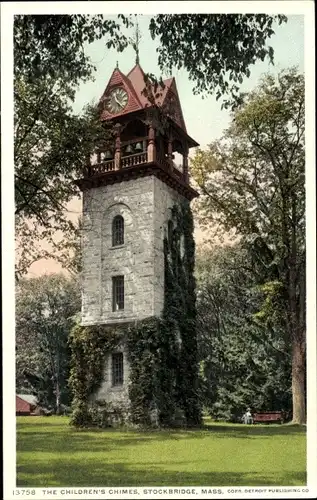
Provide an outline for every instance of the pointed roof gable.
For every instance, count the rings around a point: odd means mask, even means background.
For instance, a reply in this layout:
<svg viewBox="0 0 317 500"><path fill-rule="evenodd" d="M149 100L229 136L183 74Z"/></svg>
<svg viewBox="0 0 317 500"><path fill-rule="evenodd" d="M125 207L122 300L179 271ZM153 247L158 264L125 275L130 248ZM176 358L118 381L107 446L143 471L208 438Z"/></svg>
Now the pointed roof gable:
<svg viewBox="0 0 317 500"><path fill-rule="evenodd" d="M131 82L119 69L120 68L115 68L104 92L100 100L102 102L112 87L121 86L125 89L129 96L128 106L123 111L117 114L126 114L137 110L143 107L139 100L137 95ZM102 111L101 119L107 119L113 117L106 109Z"/></svg>
<svg viewBox="0 0 317 500"><path fill-rule="evenodd" d="M141 102L144 108L150 105L149 100L144 96L143 91L145 87L145 82L144 80L145 74L142 68L139 64L136 64L128 74L127 77L130 81L134 88L138 96L140 102ZM156 92L161 95L159 95L156 100L156 105L162 105L165 99L168 90L172 82L173 78L168 79L163 81L165 86L163 89L159 84Z"/></svg>
<svg viewBox="0 0 317 500"><path fill-rule="evenodd" d="M129 96L128 106L122 111L116 115L111 115L107 110L103 110L101 117L102 120L106 120L116 116L127 114L131 112L143 109L152 105L143 92L145 88L145 73L138 62L130 71L126 76L116 67L101 98L100 103L104 100L111 88L117 86L122 86L127 92ZM161 107L170 103L171 107L175 107L175 114L171 117L186 133L186 128L177 89L175 78L173 77L164 80L164 87L158 85L156 90L155 103L156 105Z"/></svg>
<svg viewBox="0 0 317 500"><path fill-rule="evenodd" d="M180 127L186 132L187 132L181 105L177 88L176 81L174 77L171 77L171 82L168 89L166 94L165 99L167 102L170 98L170 101L175 110L173 118Z"/></svg>
<svg viewBox="0 0 317 500"><path fill-rule="evenodd" d="M134 89L142 106L142 108L146 107L148 105L148 101L147 99L142 93L143 90L145 85L144 81L144 77L145 75L143 70L139 64L136 64L128 74L127 77Z"/></svg>
<svg viewBox="0 0 317 500"><path fill-rule="evenodd" d="M164 86L164 88L162 88L159 84L158 88L158 92L160 93L160 95L157 100L157 105L161 106L163 105L165 101L171 86L174 78L172 77L165 80L163 80Z"/></svg>

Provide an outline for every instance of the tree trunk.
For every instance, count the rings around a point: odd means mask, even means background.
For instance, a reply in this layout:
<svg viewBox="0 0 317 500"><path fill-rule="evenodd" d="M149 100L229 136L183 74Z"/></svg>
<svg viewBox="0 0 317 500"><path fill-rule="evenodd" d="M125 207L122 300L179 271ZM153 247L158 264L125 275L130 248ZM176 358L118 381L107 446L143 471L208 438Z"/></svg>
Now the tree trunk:
<svg viewBox="0 0 317 500"><path fill-rule="evenodd" d="M292 385L293 407L293 417L292 424L306 424L306 404L305 387L306 367L305 344L305 339L300 340L295 338L293 341L292 352Z"/></svg>
<svg viewBox="0 0 317 500"><path fill-rule="evenodd" d="M60 393L60 389L59 382L60 381L56 380L55 392L56 400L56 415L60 415L61 413L61 408Z"/></svg>
<svg viewBox="0 0 317 500"><path fill-rule="evenodd" d="M290 254L288 264L288 281L289 315L290 338L292 339L292 387L293 409L293 424L306 424L306 393L305 389L306 371L306 329L303 325L304 311L303 304L304 306L305 293L301 286L303 279L299 272L301 268L296 237L296 224L297 220L296 213L296 200L294 196L292 199L292 220ZM298 298L297 291L298 286L300 289L300 295Z"/></svg>

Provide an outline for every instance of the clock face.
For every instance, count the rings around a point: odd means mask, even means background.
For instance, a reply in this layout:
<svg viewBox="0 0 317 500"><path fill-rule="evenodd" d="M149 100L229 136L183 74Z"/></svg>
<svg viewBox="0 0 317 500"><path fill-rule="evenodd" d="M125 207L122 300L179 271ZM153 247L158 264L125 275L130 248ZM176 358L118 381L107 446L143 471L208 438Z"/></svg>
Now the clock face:
<svg viewBox="0 0 317 500"><path fill-rule="evenodd" d="M105 106L108 111L112 114L116 114L123 110L126 106L128 102L128 95L124 89L120 87L112 90L106 100Z"/></svg>

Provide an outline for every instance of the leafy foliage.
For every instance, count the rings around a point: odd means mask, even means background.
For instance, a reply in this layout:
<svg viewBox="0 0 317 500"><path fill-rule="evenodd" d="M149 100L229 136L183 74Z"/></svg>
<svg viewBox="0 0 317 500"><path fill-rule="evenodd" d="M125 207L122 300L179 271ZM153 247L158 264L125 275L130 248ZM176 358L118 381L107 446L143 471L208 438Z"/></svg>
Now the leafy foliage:
<svg viewBox="0 0 317 500"><path fill-rule="evenodd" d="M19 242L17 265L17 276L23 275L33 261L46 255L35 243L45 239L58 252L65 247L65 243L76 229L76 223L69 217L67 204L75 196L79 196L79 191L73 181L84 173L88 154L112 137L111 130L106 130L101 124L97 111L93 105L88 105L81 116L74 115L68 100L70 96L68 90L61 81L56 83L49 78L32 85L16 80L15 85L15 145L16 235Z"/></svg>
<svg viewBox="0 0 317 500"><path fill-rule="evenodd" d="M176 396L178 403L185 414L187 425L193 426L201 424L201 413L198 390L198 361L196 327L196 283L194 275L195 257L195 244L193 234L193 218L189 203L184 201L179 208L175 205L172 209L168 237L165 241L165 298L163 316L167 336L172 330L179 349L179 367L176 380L177 384ZM166 363L174 363L171 349L171 359L166 358Z"/></svg>
<svg viewBox="0 0 317 500"><path fill-rule="evenodd" d="M100 121L97 109L94 104L88 105L79 116L74 114L71 105L74 100L76 89L80 81L92 78L94 67L84 51L84 45L104 36L109 36L106 46L123 50L128 42L120 32L120 24L113 20L105 19L101 16L42 16L16 16L14 24L14 45L15 67L14 82L15 116L15 152L16 233L19 249L17 263L17 277L23 275L34 260L50 255L37 244L43 240L48 242L57 256L63 249L68 254L70 247L66 242L77 228L68 213L67 204L74 196L79 196L79 191L73 182L75 178L81 177L87 165L87 157L99 147L104 147L107 140L112 140L111 123L106 130ZM122 15L123 23L129 23ZM61 257L65 261L65 252ZM60 237L55 237L58 230Z"/></svg>
<svg viewBox="0 0 317 500"><path fill-rule="evenodd" d="M123 15L119 15L117 20L106 18L102 15L87 16L83 15L17 15L14 20L14 43L15 77L26 79L35 84L39 78L47 77L53 80L61 78L61 73L69 85L76 86L80 80L86 80L90 78L95 68L89 58L85 53L84 44L106 37L105 44L107 48L113 47L120 51L126 48L128 41L121 31L121 24L117 21L121 20L125 26L131 25L131 21Z"/></svg>
<svg viewBox="0 0 317 500"><path fill-rule="evenodd" d="M15 179L16 199L16 233L19 243L17 274L22 275L28 268L31 262L46 255L34 243L46 239L57 253L65 247L65 243L77 229L76 223L69 217L67 204L80 193L73 181L76 177L81 176L86 167L87 154L107 139L107 131L102 127L94 107L89 105L81 117L76 117L58 92L54 94L50 92L49 85L43 85L43 92L40 98L38 92L40 85L32 88L21 85L15 101L16 105ZM37 107L37 119L33 115Z"/></svg>
<svg viewBox="0 0 317 500"><path fill-rule="evenodd" d="M131 374L130 398L131 402L131 415L135 423L150 425L153 412L157 411L157 418L160 426L170 427L184 423L190 427L201 424L201 411L198 390L198 360L196 336L196 318L194 264L193 220L188 201L178 206L174 205L168 225L169 230L164 240L165 275L164 280L164 305L162 318L152 320L148 323L142 322L131 328L128 340L128 350L130 358Z"/></svg>
<svg viewBox="0 0 317 500"><path fill-rule="evenodd" d="M293 349L293 379L293 418L296 423L303 423L305 419L305 227L305 159L304 144L305 122L304 95L304 77L294 68L281 72L276 79L270 75L265 76L257 89L245 96L243 104L234 112L232 123L221 140L213 142L207 151L199 150L192 162L192 173L203 194L198 203L198 217L203 225L213 223L218 230L235 232L251 253L251 267L255 282L259 285L275 284L270 293L270 302ZM263 303L262 322L269 325L271 321L271 310Z"/></svg>
<svg viewBox="0 0 317 500"><path fill-rule="evenodd" d="M130 367L130 383L129 388L130 412L132 423L138 426L146 427L150 427L156 424L158 419L157 410L161 410L160 402L157 399L157 388L158 382L157 378L160 361L158 359L161 346L160 331L159 322L157 318L152 318L138 322L130 327L127 339L127 344L128 356ZM164 365L164 369L168 372L169 368Z"/></svg>
<svg viewBox="0 0 317 500"><path fill-rule="evenodd" d="M103 378L105 356L118 345L122 337L122 333L118 330L101 325L91 326L81 326L77 324L71 331L69 339L69 344L71 351L71 366L69 382L73 394L71 424L78 427L85 427L91 425L96 425L101 423L99 416L94 414L94 409L90 403L89 398L93 392L97 390L101 383ZM108 422L106 418L102 423Z"/></svg>
<svg viewBox="0 0 317 500"><path fill-rule="evenodd" d="M44 406L53 408L58 414L62 404L68 405L70 396L67 382L69 373L70 352L68 346L68 335L74 323L74 317L80 309L80 296L79 287L75 280L70 280L61 275L50 275L41 277L21 280L17 286L16 297L16 379L17 391L34 393Z"/></svg>
<svg viewBox="0 0 317 500"><path fill-rule="evenodd" d="M274 34L274 22L282 23L287 21L284 15L272 16L261 14L180 14L160 14L151 19L150 28L152 38L158 37L160 42L158 50L158 62L161 70L172 72L173 68L185 68L189 74L189 78L195 82L194 93L215 93L217 99L224 95L231 95L231 99L224 102L226 108L238 99L239 84L242 84L243 78L251 76L249 67L259 59L263 60L267 57L272 64L274 60L273 48L266 45L267 39Z"/></svg>
<svg viewBox="0 0 317 500"><path fill-rule="evenodd" d="M202 396L205 408L215 420L236 420L242 416L248 406L254 411L277 410L291 411L291 349L278 320L271 319L271 325L264 325L258 321L257 313L265 297L266 289L271 287L266 286L264 292L254 285L254 278L250 264L250 256L245 248L240 245L221 247L200 256L197 267L198 293L197 314L201 388Z"/></svg>

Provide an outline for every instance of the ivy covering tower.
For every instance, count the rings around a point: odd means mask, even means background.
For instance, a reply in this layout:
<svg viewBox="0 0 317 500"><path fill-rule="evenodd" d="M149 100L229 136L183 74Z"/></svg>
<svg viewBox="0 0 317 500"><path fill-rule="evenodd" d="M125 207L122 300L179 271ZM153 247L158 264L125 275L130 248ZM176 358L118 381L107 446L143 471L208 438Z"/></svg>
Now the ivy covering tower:
<svg viewBox="0 0 317 500"><path fill-rule="evenodd" d="M196 322L194 267L195 249L190 201L198 194L188 183L188 150L199 145L187 133L174 77L166 80L159 85L150 82L138 62L126 76L116 67L100 101L101 120L113 123L114 143L93 153L83 177L77 183L83 193L82 284L82 322L71 333L72 365L70 381L74 397L73 402L72 424L79 426L94 425L105 426L129 420L133 425L148 426L200 425L201 419L198 391L198 364L195 326ZM176 151L183 160L179 166L174 161Z"/></svg>

